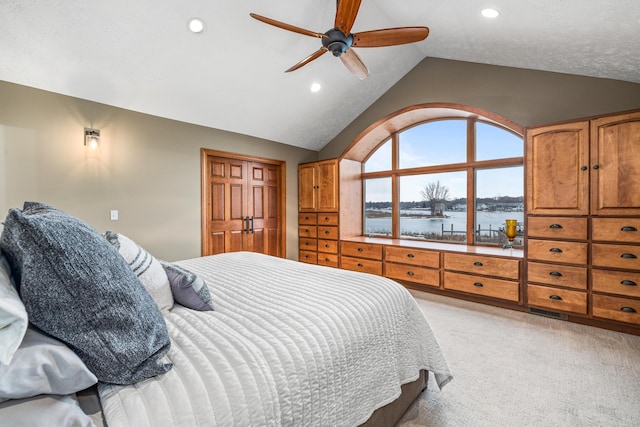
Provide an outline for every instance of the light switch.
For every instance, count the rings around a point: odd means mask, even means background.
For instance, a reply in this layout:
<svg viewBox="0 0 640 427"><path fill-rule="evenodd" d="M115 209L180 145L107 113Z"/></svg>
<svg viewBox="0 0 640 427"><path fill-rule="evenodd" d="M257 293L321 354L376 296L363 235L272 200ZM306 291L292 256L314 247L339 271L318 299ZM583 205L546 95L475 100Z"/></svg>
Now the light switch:
<svg viewBox="0 0 640 427"><path fill-rule="evenodd" d="M110 213L110 219L113 221L117 221L119 218L119 214L118 210L111 210Z"/></svg>

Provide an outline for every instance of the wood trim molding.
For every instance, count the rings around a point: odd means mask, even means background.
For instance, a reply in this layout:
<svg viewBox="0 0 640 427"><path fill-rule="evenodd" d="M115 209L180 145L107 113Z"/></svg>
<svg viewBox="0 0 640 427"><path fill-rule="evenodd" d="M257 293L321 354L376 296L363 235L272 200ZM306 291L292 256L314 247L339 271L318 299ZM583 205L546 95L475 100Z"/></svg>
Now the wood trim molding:
<svg viewBox="0 0 640 427"><path fill-rule="evenodd" d="M390 114L375 122L362 132L343 153L340 159L348 159L363 162L377 146L394 133L405 128L434 119L453 118L473 118L505 127L515 132L520 136L524 136L524 127L512 121L494 113L477 108L461 104L447 103L426 103L407 107Z"/></svg>

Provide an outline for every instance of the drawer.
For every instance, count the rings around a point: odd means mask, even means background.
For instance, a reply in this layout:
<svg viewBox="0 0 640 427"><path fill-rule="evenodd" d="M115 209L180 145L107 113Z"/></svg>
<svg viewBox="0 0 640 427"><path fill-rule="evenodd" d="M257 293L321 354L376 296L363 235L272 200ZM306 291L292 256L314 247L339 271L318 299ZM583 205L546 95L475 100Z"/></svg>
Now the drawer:
<svg viewBox="0 0 640 427"><path fill-rule="evenodd" d="M307 263L316 264L317 264L317 253L315 252L300 250L299 253L299 261Z"/></svg>
<svg viewBox="0 0 640 427"><path fill-rule="evenodd" d="M587 268L583 267L549 264L533 262L528 262L527 267L527 277L529 282L533 282L568 287L576 289L587 290Z"/></svg>
<svg viewBox="0 0 640 427"><path fill-rule="evenodd" d="M444 269L491 276L495 276L513 279L519 279L519 260L513 259L462 254L444 253Z"/></svg>
<svg viewBox="0 0 640 427"><path fill-rule="evenodd" d="M527 217L527 233L528 237L537 237L554 238L559 240L570 239L576 239L587 240L587 218L555 217Z"/></svg>
<svg viewBox="0 0 640 427"><path fill-rule="evenodd" d="M440 274L438 269L434 269L408 265L385 262L385 276L389 278L438 287L440 283Z"/></svg>
<svg viewBox="0 0 640 427"><path fill-rule="evenodd" d="M337 254L319 253L318 252L317 263L320 265L328 266L337 268L339 265L339 258Z"/></svg>
<svg viewBox="0 0 640 427"><path fill-rule="evenodd" d="M636 243L640 243L640 219L636 218L592 218L592 240L621 242Z"/></svg>
<svg viewBox="0 0 640 427"><path fill-rule="evenodd" d="M518 282L514 281L499 279L449 272L445 272L444 277L444 289L460 291L488 297L497 298L511 301L518 302L519 296L518 290L519 286Z"/></svg>
<svg viewBox="0 0 640 427"><path fill-rule="evenodd" d="M313 238L317 237L317 227L312 225L301 225L303 226L299 226L299 238Z"/></svg>
<svg viewBox="0 0 640 427"><path fill-rule="evenodd" d="M601 292L636 297L640 297L640 273L602 270L594 269L592 271L592 290L595 292Z"/></svg>
<svg viewBox="0 0 640 427"><path fill-rule="evenodd" d="M330 239L337 240L339 236L338 235L338 227L332 226L318 226L318 238L325 239Z"/></svg>
<svg viewBox="0 0 640 427"><path fill-rule="evenodd" d="M593 266L606 267L640 270L640 246L608 244L594 244L592 246L592 262Z"/></svg>
<svg viewBox="0 0 640 427"><path fill-rule="evenodd" d="M527 289L527 304L530 306L540 307L560 311L586 315L587 313L587 293L574 290L562 289L528 284Z"/></svg>
<svg viewBox="0 0 640 427"><path fill-rule="evenodd" d="M640 324L640 301L625 298L605 296L606 295L593 295L593 316L613 320L636 324Z"/></svg>
<svg viewBox="0 0 640 427"><path fill-rule="evenodd" d="M299 250L316 251L317 249L317 241L316 239L308 238L300 238L299 241Z"/></svg>
<svg viewBox="0 0 640 427"><path fill-rule="evenodd" d="M317 241L318 251L320 252L337 254L338 252L338 241L336 240L326 240L320 239Z"/></svg>
<svg viewBox="0 0 640 427"><path fill-rule="evenodd" d="M344 255L378 260L382 260L382 246L380 245L363 243L351 242L341 242L341 254Z"/></svg>
<svg viewBox="0 0 640 427"><path fill-rule="evenodd" d="M299 216L298 221L299 225L316 225L317 223L317 216L314 212L314 214L310 213L299 213Z"/></svg>
<svg viewBox="0 0 640 427"><path fill-rule="evenodd" d="M385 261L388 262L401 263L421 266L426 267L439 268L440 264L440 252L409 248L387 246L385 249Z"/></svg>
<svg viewBox="0 0 640 427"><path fill-rule="evenodd" d="M338 224L338 214L336 213L318 213L317 218L317 224L320 225L330 225L337 226Z"/></svg>
<svg viewBox="0 0 640 427"><path fill-rule="evenodd" d="M356 271L380 275L382 275L382 261L378 261L369 259L356 258L345 256L341 256L341 268Z"/></svg>
<svg viewBox="0 0 640 427"><path fill-rule="evenodd" d="M588 244L584 242L547 241L543 240L528 239L528 258L536 260L549 261L553 262L586 265L587 263Z"/></svg>

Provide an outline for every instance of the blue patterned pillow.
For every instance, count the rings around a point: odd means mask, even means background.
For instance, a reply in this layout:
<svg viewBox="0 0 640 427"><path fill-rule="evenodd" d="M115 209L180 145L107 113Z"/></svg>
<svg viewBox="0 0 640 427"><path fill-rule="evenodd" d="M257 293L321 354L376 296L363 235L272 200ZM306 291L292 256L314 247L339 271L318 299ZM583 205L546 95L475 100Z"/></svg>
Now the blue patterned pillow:
<svg viewBox="0 0 640 427"><path fill-rule="evenodd" d="M52 207L41 203L26 202L23 210L11 209L6 218L0 241L0 246L10 264L19 292L28 314L30 322L45 332L65 343L76 353L101 382L119 384L131 384L167 372L172 365L164 362L164 357L171 345L164 320L156 304L116 249L87 224Z"/></svg>

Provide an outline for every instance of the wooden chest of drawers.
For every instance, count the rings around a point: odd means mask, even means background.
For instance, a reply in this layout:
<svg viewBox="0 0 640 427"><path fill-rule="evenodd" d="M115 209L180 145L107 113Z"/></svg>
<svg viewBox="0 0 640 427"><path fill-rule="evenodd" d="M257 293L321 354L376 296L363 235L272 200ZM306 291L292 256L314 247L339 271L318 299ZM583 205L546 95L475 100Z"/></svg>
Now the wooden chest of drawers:
<svg viewBox="0 0 640 427"><path fill-rule="evenodd" d="M389 278L436 287L440 286L440 253L436 251L432 251L413 248L387 246L385 249L384 275Z"/></svg>
<svg viewBox="0 0 640 427"><path fill-rule="evenodd" d="M502 299L514 302L519 302L519 291L520 261L516 259L511 259L499 257L492 257L468 254L444 253L444 288L489 297Z"/></svg>

